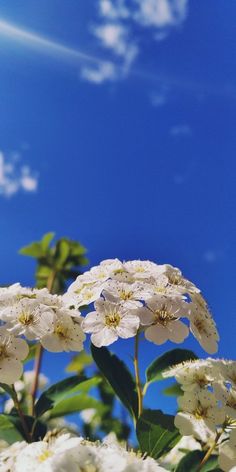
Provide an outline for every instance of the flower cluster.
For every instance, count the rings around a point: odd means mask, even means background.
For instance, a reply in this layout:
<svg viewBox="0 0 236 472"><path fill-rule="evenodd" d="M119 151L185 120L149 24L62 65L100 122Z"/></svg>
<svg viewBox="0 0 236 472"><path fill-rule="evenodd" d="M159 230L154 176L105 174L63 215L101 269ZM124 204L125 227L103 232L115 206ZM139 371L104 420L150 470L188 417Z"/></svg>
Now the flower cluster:
<svg viewBox="0 0 236 472"><path fill-rule="evenodd" d="M217 330L206 303L199 290L194 284L184 278L180 270L167 264L159 265L149 261L129 261L123 263L117 259L104 261L78 277L72 284L63 298L68 307L80 307L89 305L94 302L95 311L88 313L81 326L85 333L90 333L92 343L98 347L110 345L120 337L125 339L135 336L138 331L144 331L146 339L158 345L162 344L169 340L175 343L182 343L189 334L189 329L208 353L215 353L217 349L218 335Z"/></svg>
<svg viewBox="0 0 236 472"><path fill-rule="evenodd" d="M231 467L236 464L236 442L235 429L233 429L236 425L236 361L221 360L208 358L209 359L182 363L170 369L163 374L164 377L174 376L181 387L183 394L178 400L180 409L175 418L175 424L182 435L192 435L203 442L214 442L217 437L216 445L220 443L219 450L219 463L221 468L225 471L231 470ZM224 440L221 445L222 438Z"/></svg>
<svg viewBox="0 0 236 472"><path fill-rule="evenodd" d="M0 452L0 470L3 472L33 472L62 472L66 471L75 472L136 472L137 470L141 472L160 472L166 470L158 465L157 462L150 458L143 459L132 452L127 451L116 443L106 440L102 443L93 443L78 437L72 437L68 434L64 434L58 437L49 436L47 440L32 443L27 445L25 442L16 443Z"/></svg>
<svg viewBox="0 0 236 472"><path fill-rule="evenodd" d="M20 284L15 284L9 287L0 289L0 319L1 323L0 332L0 382L8 384L12 384L21 377L23 370L21 361L26 358L29 350L27 341L33 341L40 342L43 347L50 352L73 351L79 351L83 349L83 343L85 336L81 327L81 317L78 311L68 309L65 305L61 296L51 295L46 288L40 290L21 287ZM24 336L23 340L20 336Z"/></svg>

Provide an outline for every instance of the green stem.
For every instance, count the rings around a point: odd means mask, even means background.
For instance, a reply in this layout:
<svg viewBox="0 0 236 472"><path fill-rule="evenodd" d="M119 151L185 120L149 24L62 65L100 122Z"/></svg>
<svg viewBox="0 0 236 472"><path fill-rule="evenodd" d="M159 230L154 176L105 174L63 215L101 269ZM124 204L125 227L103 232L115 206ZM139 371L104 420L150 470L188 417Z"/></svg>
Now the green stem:
<svg viewBox="0 0 236 472"><path fill-rule="evenodd" d="M32 399L31 408L31 414L34 415L35 400L36 400L38 388L39 377L42 363L42 359L44 350L41 344L40 343L37 347L37 351L35 356L34 373L34 381L32 386L31 395ZM53 287L56 275L56 270L53 270L50 275L47 281L47 288L50 293L52 293L53 289Z"/></svg>
<svg viewBox="0 0 236 472"><path fill-rule="evenodd" d="M214 441L212 445L208 450L202 460L198 468L198 471L200 471L203 466L208 460L216 447L221 436L223 431L222 430L217 433Z"/></svg>
<svg viewBox="0 0 236 472"><path fill-rule="evenodd" d="M20 419L24 433L25 433L25 437L29 443L31 442L31 438L26 422L24 414L21 409L21 406L17 396L17 393L15 389L14 385L12 385L13 394L12 398L16 409Z"/></svg>
<svg viewBox="0 0 236 472"><path fill-rule="evenodd" d="M138 359L139 339L139 333L137 333L135 337L134 359L135 378L137 391L138 397L138 415L139 417L142 413L143 409L143 398L142 387L140 378L139 365Z"/></svg>

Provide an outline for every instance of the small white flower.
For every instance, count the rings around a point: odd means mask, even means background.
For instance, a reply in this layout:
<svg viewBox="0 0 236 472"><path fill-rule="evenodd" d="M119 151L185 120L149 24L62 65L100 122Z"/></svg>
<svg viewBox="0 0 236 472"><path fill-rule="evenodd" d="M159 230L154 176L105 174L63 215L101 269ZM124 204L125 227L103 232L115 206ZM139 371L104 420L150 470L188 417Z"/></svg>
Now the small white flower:
<svg viewBox="0 0 236 472"><path fill-rule="evenodd" d="M200 290L191 282L183 277L181 272L179 269L172 266L166 263L163 267L163 272L165 276L167 276L169 283L171 286L175 286L181 293L187 293L185 292L192 294L196 293L200 293Z"/></svg>
<svg viewBox="0 0 236 472"><path fill-rule="evenodd" d="M102 293L106 300L110 301L114 303L119 303L127 308L134 309L143 305L142 301L149 297L150 297L150 289L149 285L138 282L132 283L131 284L112 280L105 283L104 289Z"/></svg>
<svg viewBox="0 0 236 472"><path fill-rule="evenodd" d="M172 469L174 467L172 466L177 466L182 458L186 455L186 451L188 451L201 450L201 446L199 442L193 437L191 436L183 436L180 440L171 450L164 458L161 463L162 465Z"/></svg>
<svg viewBox="0 0 236 472"><path fill-rule="evenodd" d="M190 329L192 333L197 339L200 344L205 351L211 354L217 352L218 348L219 335L217 331L215 323L210 314L208 310L205 302L201 296L196 293L192 299L192 303L189 303L189 311Z"/></svg>
<svg viewBox="0 0 236 472"><path fill-rule="evenodd" d="M229 441L223 442L219 447L219 457L218 462L221 469L226 472L232 471L235 469L236 459L236 431L235 429L231 431Z"/></svg>
<svg viewBox="0 0 236 472"><path fill-rule="evenodd" d="M79 307L88 305L97 300L100 296L104 287L104 283L98 282L97 283L93 282L88 282L84 283L82 280L78 282L74 282L69 288L67 292L63 295L62 299L65 306L70 307L72 306Z"/></svg>
<svg viewBox="0 0 236 472"><path fill-rule="evenodd" d="M12 384L21 377L23 369L22 365L21 360L25 359L28 354L29 349L27 344L23 339L16 338L7 332L4 328L0 328L0 383Z"/></svg>
<svg viewBox="0 0 236 472"><path fill-rule="evenodd" d="M64 311L66 310L58 310L54 315L52 327L52 331L47 334L43 335L40 340L43 347L47 350L51 352L74 351L79 351L83 350L83 343L85 339L85 336L81 328L80 321L78 317L75 321L69 314L70 310Z"/></svg>
<svg viewBox="0 0 236 472"><path fill-rule="evenodd" d="M18 456L21 451L27 446L27 442L21 441L23 442L17 442L8 447L3 449L0 453L0 471L3 472L15 472L15 463Z"/></svg>
<svg viewBox="0 0 236 472"><path fill-rule="evenodd" d="M156 295L147 301L146 306L137 310L137 314L139 315L142 325L150 325L145 330L145 338L152 342L159 345L164 343L168 340L177 343L182 343L189 334L189 329L183 322L178 319L182 316L184 316L185 308L183 304L181 305L174 300L163 297L160 297Z"/></svg>
<svg viewBox="0 0 236 472"><path fill-rule="evenodd" d="M203 441L207 441L210 433L214 433L217 427L223 424L225 418L225 414L223 409L219 407L217 400L214 395L206 390L202 390L196 393L185 392L183 396L177 400L182 411L178 412L175 418L175 425L179 430L182 435L191 435Z"/></svg>
<svg viewBox="0 0 236 472"><path fill-rule="evenodd" d="M135 314L136 310L129 310L124 306L101 299L99 299L95 304L95 311L88 314L82 323L83 330L87 333L92 333L91 340L94 345L98 347L110 345L120 337L126 339L136 335L139 325L139 317Z"/></svg>
<svg viewBox="0 0 236 472"><path fill-rule="evenodd" d="M142 261L143 260L134 260L132 261L128 261L123 264L124 265L124 269L131 275L134 280L137 280L148 279L152 277L158 277L161 273L162 275L163 271L162 266L158 266L158 265L150 261L146 260Z"/></svg>
<svg viewBox="0 0 236 472"><path fill-rule="evenodd" d="M9 307L2 311L1 317L6 323L6 329L14 334L19 335L23 335L29 340L33 340L38 339L47 332L52 331L52 325L54 314L53 310L49 307L38 302L38 300L26 298L23 298L13 305Z"/></svg>
<svg viewBox="0 0 236 472"><path fill-rule="evenodd" d="M215 379L213 367L213 363L208 360L199 360L187 362L177 365L163 373L163 376L166 377L175 376L177 382L181 384L182 390L192 392L197 392L209 386L211 386Z"/></svg>

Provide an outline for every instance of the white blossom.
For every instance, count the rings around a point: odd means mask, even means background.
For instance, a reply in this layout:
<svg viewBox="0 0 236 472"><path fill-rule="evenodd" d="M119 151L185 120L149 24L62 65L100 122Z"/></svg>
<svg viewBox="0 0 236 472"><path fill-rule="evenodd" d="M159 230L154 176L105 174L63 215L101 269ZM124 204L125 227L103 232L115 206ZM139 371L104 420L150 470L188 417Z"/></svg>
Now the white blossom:
<svg viewBox="0 0 236 472"><path fill-rule="evenodd" d="M79 316L75 319L70 316L70 310L58 310L54 315L51 331L42 335L40 341L43 347L47 350L51 352L74 351L79 351L83 350L83 343L85 339L85 336L81 328L81 324Z"/></svg>
<svg viewBox="0 0 236 472"><path fill-rule="evenodd" d="M94 345L98 347L110 345L120 337L126 339L135 336L139 327L139 318L135 313L136 310L129 310L122 305L99 299L95 304L95 311L88 314L82 323L82 327L85 333L92 333L91 340Z"/></svg>
<svg viewBox="0 0 236 472"><path fill-rule="evenodd" d="M231 431L229 441L226 441L222 443L219 447L219 455L218 462L221 469L226 472L231 472L235 469L236 461L236 429L235 429Z"/></svg>
<svg viewBox="0 0 236 472"><path fill-rule="evenodd" d="M201 390L196 394L189 392L185 392L183 396L177 400L182 411L178 412L175 418L175 425L183 436L193 435L196 438L206 442L211 434L215 432L217 427L221 425L224 422L225 416L224 410L219 407L217 400L213 394L206 390Z"/></svg>
<svg viewBox="0 0 236 472"><path fill-rule="evenodd" d="M200 344L205 351L211 354L217 352L218 348L219 335L217 331L215 323L211 316L206 304L206 303L200 294L194 294L192 301L189 305L189 311L190 329L192 333L197 339Z"/></svg>
<svg viewBox="0 0 236 472"><path fill-rule="evenodd" d="M0 383L12 384L21 377L23 370L21 361L27 357L29 349L27 343L23 339L17 338L12 335L6 331L4 327L0 327Z"/></svg>
<svg viewBox="0 0 236 472"><path fill-rule="evenodd" d="M122 447L110 441L101 443L93 443L77 437L71 438L66 434L54 439L30 444L24 448L22 452L18 454L15 464L11 472L46 472L63 472L67 471L72 472L134 472L161 472L165 470L157 464L157 462L150 458L143 459L132 452L127 451Z"/></svg>
<svg viewBox="0 0 236 472"><path fill-rule="evenodd" d="M205 360L197 359L199 360L186 362L177 365L169 369L163 373L163 377L168 377L175 376L177 382L181 384L182 390L192 392L197 392L207 387L212 385L215 380L215 377L218 372L214 368L214 364L213 360Z"/></svg>
<svg viewBox="0 0 236 472"><path fill-rule="evenodd" d="M177 343L182 343L189 334L189 329L179 318L185 315L185 308L183 304L184 302L180 305L175 299L169 299L166 297L160 297L156 295L147 301L146 307L139 309L137 312L140 318L142 325L147 325L148 326L145 330L145 338L152 342L159 345L164 343L168 340Z"/></svg>
<svg viewBox="0 0 236 472"><path fill-rule="evenodd" d="M21 441L23 442L16 442L1 451L0 452L0 471L3 472L14 472L15 470L15 463L18 456L21 451L27 446L27 442Z"/></svg>
<svg viewBox="0 0 236 472"><path fill-rule="evenodd" d="M23 298L13 305L9 307L2 311L1 316L2 320L6 321L6 329L10 332L16 335L23 335L29 340L33 340L38 339L47 332L49 332L52 330L52 326L54 315L54 313L52 309L46 305L39 303L37 299Z"/></svg>
<svg viewBox="0 0 236 472"><path fill-rule="evenodd" d="M138 282L132 283L120 282L115 280L111 280L106 283L104 287L103 294L106 300L110 301L114 303L120 303L128 309L134 309L142 306L142 301L150 297L150 290L149 285Z"/></svg>

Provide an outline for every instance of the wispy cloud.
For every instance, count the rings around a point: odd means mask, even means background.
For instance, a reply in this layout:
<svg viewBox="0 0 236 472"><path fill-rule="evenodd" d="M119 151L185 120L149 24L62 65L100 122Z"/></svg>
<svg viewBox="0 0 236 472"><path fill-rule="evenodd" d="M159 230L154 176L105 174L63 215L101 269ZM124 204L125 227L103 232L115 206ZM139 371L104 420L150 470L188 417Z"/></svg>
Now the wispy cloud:
<svg viewBox="0 0 236 472"><path fill-rule="evenodd" d="M22 164L20 155L17 153L7 155L0 151L0 196L7 197L11 197L20 191L31 192L36 192L38 185L38 176L32 172L29 166Z"/></svg>
<svg viewBox="0 0 236 472"><path fill-rule="evenodd" d="M97 24L91 28L93 35L99 40L100 46L110 50L113 62L118 60L118 67L115 74L108 76L104 75L104 80L122 78L127 75L142 49L142 29L149 29L150 33L154 39L158 41L163 40L168 36L171 28L176 27L183 22L187 14L187 4L188 0L134 0L131 2L128 0L99 0L99 9L100 19ZM90 68L86 67L86 78L93 81L94 68ZM96 82L101 83L102 79ZM88 73L92 70L92 74ZM98 73L100 68L97 68Z"/></svg>
<svg viewBox="0 0 236 472"><path fill-rule="evenodd" d="M190 137L192 134L192 130L190 126L186 124L180 124L178 125L172 126L170 130L170 135L174 137Z"/></svg>

